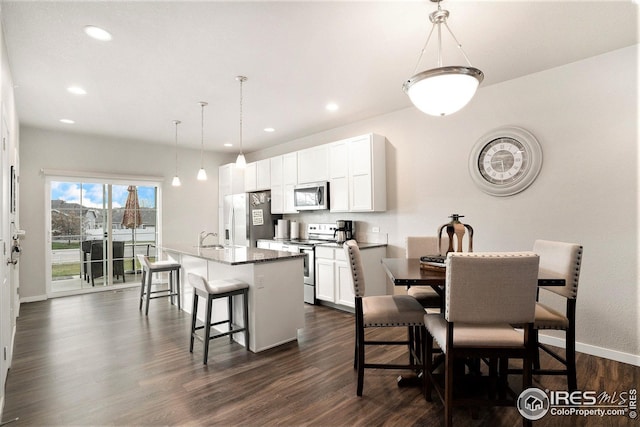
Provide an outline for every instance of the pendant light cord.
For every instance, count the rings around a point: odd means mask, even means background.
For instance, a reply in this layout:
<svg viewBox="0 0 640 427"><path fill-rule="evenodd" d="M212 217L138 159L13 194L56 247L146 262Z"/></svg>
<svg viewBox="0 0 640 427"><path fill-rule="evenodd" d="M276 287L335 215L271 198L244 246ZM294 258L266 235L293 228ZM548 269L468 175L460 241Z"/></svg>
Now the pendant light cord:
<svg viewBox="0 0 640 427"><path fill-rule="evenodd" d="M448 11L442 9L439 0L437 6L437 11L430 13L430 20L432 23L431 29L420 53L413 72L414 76L417 73L424 54L427 47L437 26L438 34L437 68L441 68L443 63L442 56L442 36L441 25L443 24L452 38L464 59L469 66L472 66L471 62L463 49L462 45L458 40L448 25L447 20L449 13Z"/></svg>
<svg viewBox="0 0 640 427"><path fill-rule="evenodd" d="M203 169L203 158L204 138L204 108L207 104L206 102L202 102L200 103L201 107L201 169Z"/></svg>
<svg viewBox="0 0 640 427"><path fill-rule="evenodd" d="M178 125L182 122L178 120L174 120L175 128L175 174L177 177L178 173Z"/></svg>
<svg viewBox="0 0 640 427"><path fill-rule="evenodd" d="M242 145L243 137L243 87L243 83L246 79L246 77L241 77L239 78L240 84L240 127L239 131L240 151L241 156L243 153L243 143Z"/></svg>

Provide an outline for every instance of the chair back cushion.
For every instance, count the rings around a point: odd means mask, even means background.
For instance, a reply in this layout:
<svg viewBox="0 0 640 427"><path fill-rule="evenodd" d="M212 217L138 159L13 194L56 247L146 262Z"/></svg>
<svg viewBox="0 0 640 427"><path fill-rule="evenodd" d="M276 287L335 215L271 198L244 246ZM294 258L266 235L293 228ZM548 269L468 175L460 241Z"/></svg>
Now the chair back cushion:
<svg viewBox="0 0 640 427"><path fill-rule="evenodd" d="M204 277L200 275L193 273L188 273L188 280L191 285L195 288L202 290L200 291L208 292L207 289L207 279Z"/></svg>
<svg viewBox="0 0 640 427"><path fill-rule="evenodd" d="M124 256L125 243L122 241L115 241L113 242L112 243L113 253L113 257L116 258L123 258Z"/></svg>
<svg viewBox="0 0 640 427"><path fill-rule="evenodd" d="M450 322L464 322L478 324L501 323L518 324L534 322L539 256L532 252L476 252L460 253L449 253L446 262L445 318Z"/></svg>
<svg viewBox="0 0 640 427"><path fill-rule="evenodd" d="M356 297L363 297L365 293L365 285L363 268L359 248L355 240L349 240L343 244L343 248L350 266L352 278L353 292Z"/></svg>
<svg viewBox="0 0 640 427"><path fill-rule="evenodd" d="M86 241L82 241L81 246L83 252L90 252L91 250L92 241L90 240L84 240Z"/></svg>
<svg viewBox="0 0 640 427"><path fill-rule="evenodd" d="M439 254L438 247L438 237L434 236L408 236L406 246L406 258L419 258L422 256ZM443 243L441 246L446 253L447 244L443 239Z"/></svg>
<svg viewBox="0 0 640 427"><path fill-rule="evenodd" d="M541 277L547 276L557 278L564 278L567 283L562 287L556 286L544 288L548 290L564 296L567 298L576 298L577 294L583 248L580 244L543 240L536 240L534 243L533 251L540 256L540 271Z"/></svg>
<svg viewBox="0 0 640 427"><path fill-rule="evenodd" d="M105 258L104 256L103 249L103 245L102 241L93 241L91 245L91 252L90 256L91 260L101 260Z"/></svg>
<svg viewBox="0 0 640 427"><path fill-rule="evenodd" d="M142 269L144 269L148 270L149 266L147 265L149 264L148 257L142 254L137 254L136 256L140 265Z"/></svg>

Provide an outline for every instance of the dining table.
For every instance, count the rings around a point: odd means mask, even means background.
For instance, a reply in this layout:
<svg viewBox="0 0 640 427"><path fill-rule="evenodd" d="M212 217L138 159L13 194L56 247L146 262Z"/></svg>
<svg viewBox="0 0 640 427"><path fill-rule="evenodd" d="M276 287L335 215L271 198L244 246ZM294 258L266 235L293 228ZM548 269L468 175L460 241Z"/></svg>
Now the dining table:
<svg viewBox="0 0 640 427"><path fill-rule="evenodd" d="M381 261L383 268L395 286L411 287L412 286L431 286L442 298L442 306L444 306L444 293L446 282L446 267L435 268L437 267L423 268L419 258L383 258ZM553 273L540 269L538 275L538 286L564 286L566 281L562 278L554 277ZM397 382L399 387L414 386L422 385L421 373L417 376L399 376Z"/></svg>
<svg viewBox="0 0 640 427"><path fill-rule="evenodd" d="M444 289L446 281L446 269L433 267L429 268L421 268L420 258L383 258L381 261L383 268L394 285L407 287L416 286L430 286L442 296L444 293ZM538 277L538 286L564 286L566 281L562 278L554 277L553 273L540 269Z"/></svg>

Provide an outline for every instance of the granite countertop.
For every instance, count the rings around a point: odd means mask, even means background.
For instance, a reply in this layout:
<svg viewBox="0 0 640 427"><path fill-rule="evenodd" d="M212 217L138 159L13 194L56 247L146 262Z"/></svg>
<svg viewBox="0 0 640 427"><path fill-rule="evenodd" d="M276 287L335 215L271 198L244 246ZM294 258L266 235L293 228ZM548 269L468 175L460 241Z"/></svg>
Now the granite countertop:
<svg viewBox="0 0 640 427"><path fill-rule="evenodd" d="M259 239L259 241L271 242L284 243L291 245L305 245L306 243L293 240L281 240L273 238L274 239ZM386 247L387 243L361 242L357 242L360 249L364 249L380 247ZM341 248L343 246L341 243L331 242L330 241L325 243L316 243L315 246L318 247Z"/></svg>
<svg viewBox="0 0 640 427"><path fill-rule="evenodd" d="M176 253L200 258L230 265L235 265L255 263L272 262L305 257L306 255L302 253L292 253L265 249L236 246L226 246L222 249L208 248L199 248L193 245L185 244L168 244L157 247L163 251Z"/></svg>
<svg viewBox="0 0 640 427"><path fill-rule="evenodd" d="M362 250L372 248L381 247L385 247L388 245L385 243L376 243L358 242L358 247ZM342 248L343 246L344 245L338 243L332 242L328 243L324 243L316 245L322 247L338 248Z"/></svg>

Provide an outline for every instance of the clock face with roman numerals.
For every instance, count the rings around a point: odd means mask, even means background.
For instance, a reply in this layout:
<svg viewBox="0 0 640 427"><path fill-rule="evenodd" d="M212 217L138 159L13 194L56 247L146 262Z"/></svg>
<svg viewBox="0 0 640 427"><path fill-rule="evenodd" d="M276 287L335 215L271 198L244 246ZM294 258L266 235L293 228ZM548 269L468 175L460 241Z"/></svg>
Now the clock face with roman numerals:
<svg viewBox="0 0 640 427"><path fill-rule="evenodd" d="M532 184L541 169L542 161L542 153L540 145L533 135L524 129L513 127L503 127L488 133L478 140L471 153L469 160L469 168L472 179L481 190L489 194L497 196L506 196L518 193Z"/></svg>
<svg viewBox="0 0 640 427"><path fill-rule="evenodd" d="M517 182L525 176L525 173L530 164L529 159L529 153L520 142L515 139L508 137L501 137L488 142L482 149L479 155L478 162L478 167L482 176L487 182L498 185Z"/></svg>

